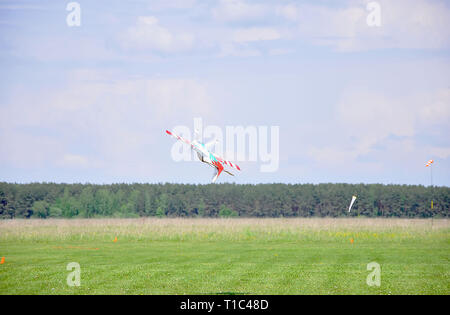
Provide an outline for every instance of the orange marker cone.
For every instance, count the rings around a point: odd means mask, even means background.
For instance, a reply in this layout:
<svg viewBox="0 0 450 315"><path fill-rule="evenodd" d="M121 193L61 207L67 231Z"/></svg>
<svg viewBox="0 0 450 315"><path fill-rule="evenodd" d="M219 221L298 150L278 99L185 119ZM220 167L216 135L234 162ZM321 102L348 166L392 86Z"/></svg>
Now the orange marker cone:
<svg viewBox="0 0 450 315"><path fill-rule="evenodd" d="M0 264L4 264L5 260L5 257L2 257L0 261Z"/></svg>
<svg viewBox="0 0 450 315"><path fill-rule="evenodd" d="M113 242L117 242L117 237L115 237L115 240L114 238Z"/></svg>
<svg viewBox="0 0 450 315"><path fill-rule="evenodd" d="M354 243L354 239L352 237L350 240L351 245L352 244Z"/></svg>

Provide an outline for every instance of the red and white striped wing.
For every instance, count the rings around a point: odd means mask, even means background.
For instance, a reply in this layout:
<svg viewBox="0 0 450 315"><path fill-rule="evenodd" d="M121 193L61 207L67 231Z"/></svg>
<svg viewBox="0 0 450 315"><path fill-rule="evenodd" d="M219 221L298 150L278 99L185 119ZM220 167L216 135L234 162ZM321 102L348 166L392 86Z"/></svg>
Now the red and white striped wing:
<svg viewBox="0 0 450 315"><path fill-rule="evenodd" d="M191 146L192 146L191 142L188 140L171 132L171 131L166 130L166 132L167 134L172 136L173 137L178 140L180 140Z"/></svg>
<svg viewBox="0 0 450 315"><path fill-rule="evenodd" d="M219 156L215 155L216 154L213 154L216 159L223 164L234 168L240 171L241 170L240 167L236 164L230 161L224 159Z"/></svg>

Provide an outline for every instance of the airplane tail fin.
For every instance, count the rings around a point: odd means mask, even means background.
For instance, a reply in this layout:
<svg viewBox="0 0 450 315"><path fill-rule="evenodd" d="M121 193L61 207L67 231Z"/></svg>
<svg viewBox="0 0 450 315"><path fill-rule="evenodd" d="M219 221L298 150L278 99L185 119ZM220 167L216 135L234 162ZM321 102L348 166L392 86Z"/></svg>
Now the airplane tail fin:
<svg viewBox="0 0 450 315"><path fill-rule="evenodd" d="M214 174L212 181L212 183L216 183L215 182L219 176L221 172L221 170L220 172L217 168L216 171ZM223 171L232 176L236 176L230 172L226 170L223 170Z"/></svg>
<svg viewBox="0 0 450 315"><path fill-rule="evenodd" d="M216 183L215 182L221 173L224 169L223 165L217 162L218 163L214 163L214 164L216 171L214 174L213 178L212 179L212 183Z"/></svg>
<svg viewBox="0 0 450 315"><path fill-rule="evenodd" d="M216 168L216 172L215 172L213 177L212 179L212 183L215 183L220 174L220 173Z"/></svg>

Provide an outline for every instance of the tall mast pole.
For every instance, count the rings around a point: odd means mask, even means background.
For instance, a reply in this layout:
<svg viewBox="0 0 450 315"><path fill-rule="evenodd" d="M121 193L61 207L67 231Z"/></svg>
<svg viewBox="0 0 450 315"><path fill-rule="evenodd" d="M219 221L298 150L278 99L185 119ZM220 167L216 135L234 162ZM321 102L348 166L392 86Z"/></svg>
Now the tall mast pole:
<svg viewBox="0 0 450 315"><path fill-rule="evenodd" d="M433 163L431 163L430 166L430 171L431 187L432 194L431 207L432 225L431 223L432 227L433 230L434 217L433 212L433 201L434 193L433 186L433 182L432 169Z"/></svg>
<svg viewBox="0 0 450 315"><path fill-rule="evenodd" d="M433 182L432 169L432 163L430 166L431 183L431 188L433 186Z"/></svg>

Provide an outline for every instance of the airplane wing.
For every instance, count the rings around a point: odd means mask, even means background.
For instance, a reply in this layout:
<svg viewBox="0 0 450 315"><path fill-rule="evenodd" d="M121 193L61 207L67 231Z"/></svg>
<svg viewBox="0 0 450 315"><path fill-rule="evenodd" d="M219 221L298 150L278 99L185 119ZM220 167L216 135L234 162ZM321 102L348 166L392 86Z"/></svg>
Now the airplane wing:
<svg viewBox="0 0 450 315"><path fill-rule="evenodd" d="M213 153L212 153L217 160L221 163L228 166L232 167L240 171L241 170L239 166L230 161L224 159L217 155ZM166 133L171 136L180 141L184 142L192 147L196 148L195 147L190 141L182 137L175 134L170 131L166 130Z"/></svg>
<svg viewBox="0 0 450 315"><path fill-rule="evenodd" d="M239 166L238 165L233 163L230 161L224 159L217 155L213 153L214 157L220 162L221 162L221 163L234 168L240 171L241 170Z"/></svg>
<svg viewBox="0 0 450 315"><path fill-rule="evenodd" d="M167 134L172 136L173 137L178 140L182 140L180 141L184 142L189 145L192 146L192 145L191 141L188 140L171 132L171 131L166 130L166 132Z"/></svg>

